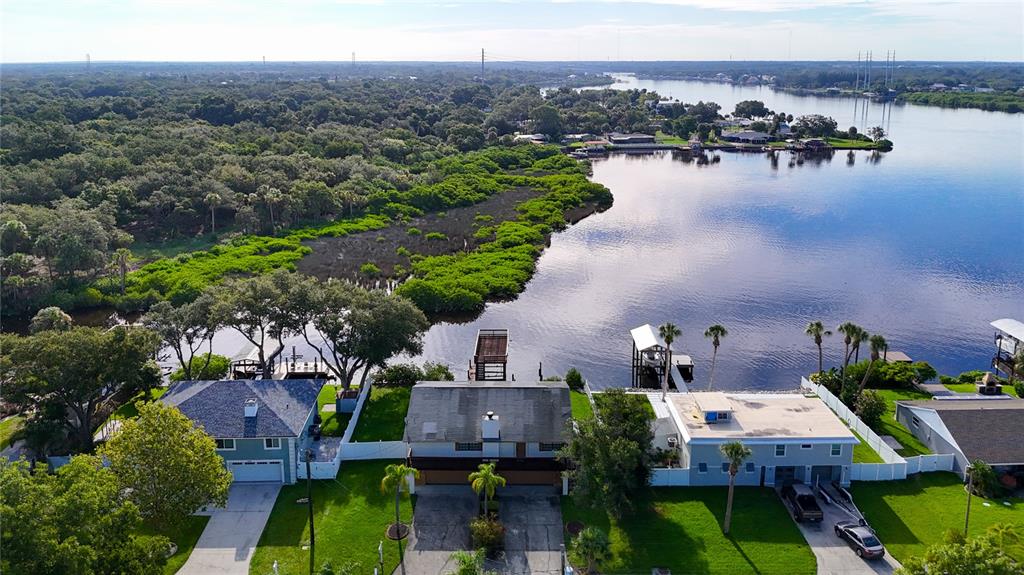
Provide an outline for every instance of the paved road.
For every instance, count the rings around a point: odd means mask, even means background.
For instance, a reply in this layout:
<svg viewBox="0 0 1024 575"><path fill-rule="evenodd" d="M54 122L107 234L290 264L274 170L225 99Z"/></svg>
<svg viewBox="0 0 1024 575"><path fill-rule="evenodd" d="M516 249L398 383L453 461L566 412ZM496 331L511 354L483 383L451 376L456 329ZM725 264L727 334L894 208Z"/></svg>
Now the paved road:
<svg viewBox="0 0 1024 575"><path fill-rule="evenodd" d="M406 570L409 575L444 575L451 566L447 563L455 550L468 550L471 545L468 524L476 516L479 504L477 497L468 484L464 486L417 486L417 498L414 513L412 530L406 543L405 560ZM400 568L393 573L401 573Z"/></svg>
<svg viewBox="0 0 1024 575"><path fill-rule="evenodd" d="M228 504L224 509L215 509L210 512L211 517L189 558L182 568L178 571L178 575L248 575L251 558L280 489L281 484L233 484L230 489Z"/></svg>
<svg viewBox="0 0 1024 575"><path fill-rule="evenodd" d="M505 575L559 575L561 568L560 546L563 542L563 530L560 503L557 491L550 487L511 487L501 490L499 498L499 515L506 529L504 558L499 561L488 561L487 567Z"/></svg>
<svg viewBox="0 0 1024 575"><path fill-rule="evenodd" d="M846 542L835 535L834 526L838 521L853 520L853 515L834 504L826 504L819 499L820 504L825 516L821 523L797 523L798 527L812 549L817 561L817 575L889 575L901 565L887 553L882 559L868 560L859 558Z"/></svg>

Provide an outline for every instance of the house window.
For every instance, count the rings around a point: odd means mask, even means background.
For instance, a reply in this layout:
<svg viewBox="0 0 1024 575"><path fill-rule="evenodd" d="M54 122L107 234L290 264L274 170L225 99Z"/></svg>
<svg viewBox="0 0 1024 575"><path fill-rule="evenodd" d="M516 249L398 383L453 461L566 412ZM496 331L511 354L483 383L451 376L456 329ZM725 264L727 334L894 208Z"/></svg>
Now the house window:
<svg viewBox="0 0 1024 575"><path fill-rule="evenodd" d="M482 442L475 442L463 443L457 442L455 445L455 451L482 451Z"/></svg>
<svg viewBox="0 0 1024 575"><path fill-rule="evenodd" d="M730 413L728 412L718 412L717 417L718 420L729 420L730 418Z"/></svg>
<svg viewBox="0 0 1024 575"><path fill-rule="evenodd" d="M748 473L754 473L755 471L755 464L752 462L747 462L745 467L745 471Z"/></svg>
<svg viewBox="0 0 1024 575"><path fill-rule="evenodd" d="M276 449L280 449L280 438L265 438L265 449L269 450Z"/></svg>
<svg viewBox="0 0 1024 575"><path fill-rule="evenodd" d="M730 468L730 463L724 461L721 465L721 469L723 473L728 473Z"/></svg>
<svg viewBox="0 0 1024 575"><path fill-rule="evenodd" d="M707 463L698 463L698 473L707 473L708 468Z"/></svg>
<svg viewBox="0 0 1024 575"><path fill-rule="evenodd" d="M562 443L545 443L541 442L539 445L539 451L544 452L549 452L556 451L562 448L564 444Z"/></svg>
<svg viewBox="0 0 1024 575"><path fill-rule="evenodd" d="M786 454L786 445L782 444L777 444L775 447L775 456L778 457L784 457Z"/></svg>
<svg viewBox="0 0 1024 575"><path fill-rule="evenodd" d="M812 444L801 444L801 449L812 449Z"/></svg>
<svg viewBox="0 0 1024 575"><path fill-rule="evenodd" d="M234 439L216 439L216 450L223 450L227 451L231 450L235 450L235 443Z"/></svg>
<svg viewBox="0 0 1024 575"><path fill-rule="evenodd" d="M830 455L834 457L836 456L840 456L842 452L842 448L841 444L831 444L831 448Z"/></svg>

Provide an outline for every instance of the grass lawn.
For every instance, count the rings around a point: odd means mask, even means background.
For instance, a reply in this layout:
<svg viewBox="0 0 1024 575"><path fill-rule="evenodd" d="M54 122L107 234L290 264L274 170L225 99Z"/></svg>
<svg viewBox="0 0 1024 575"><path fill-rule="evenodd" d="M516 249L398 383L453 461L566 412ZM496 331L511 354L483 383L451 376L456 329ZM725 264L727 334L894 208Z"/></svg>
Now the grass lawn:
<svg viewBox="0 0 1024 575"><path fill-rule="evenodd" d="M589 400L585 393L576 391L570 391L572 413L572 417L578 421L585 421L593 418L593 410Z"/></svg>
<svg viewBox="0 0 1024 575"><path fill-rule="evenodd" d="M109 419L130 419L138 417L138 411L136 403L140 401L147 403L160 398L167 391L168 387L157 387L144 392L139 393L112 413Z"/></svg>
<svg viewBox="0 0 1024 575"><path fill-rule="evenodd" d="M971 383L963 384L958 383L956 384L943 384L946 388L952 391L960 393L968 393L973 394L977 392L976 385ZM1014 387L1006 385L1003 385L1003 393L1015 397L1019 397Z"/></svg>
<svg viewBox="0 0 1024 575"><path fill-rule="evenodd" d="M893 556L900 561L922 554L929 545L942 542L944 531L953 528L963 529L966 506L966 494L960 478L951 472L916 473L901 481L869 482L854 482L851 490L857 505ZM988 501L976 497L971 504L970 535L980 535L989 525L1005 522L1017 523L1024 529L1024 499L1010 499L1011 507L1004 506L1001 500Z"/></svg>
<svg viewBox="0 0 1024 575"><path fill-rule="evenodd" d="M340 414L334 411L328 412L323 411L326 405L335 405L336 401L336 391L341 386L331 385L326 385L322 388L318 398L318 409L322 419L321 428L321 433L325 436L343 436L352 414Z"/></svg>
<svg viewBox="0 0 1024 575"><path fill-rule="evenodd" d="M853 463L884 463L884 461L878 453L868 444L864 438L860 436L857 432L852 429L850 431L862 442L854 447L853 456Z"/></svg>
<svg viewBox="0 0 1024 575"><path fill-rule="evenodd" d="M689 143L687 139L682 138L665 133L660 130L655 133L656 142L660 144L677 145L688 145Z"/></svg>
<svg viewBox="0 0 1024 575"><path fill-rule="evenodd" d="M157 530L150 527L143 526L142 533L146 535L162 535L167 537L178 546L177 552L169 558L163 571L164 575L174 575L183 565L187 560L209 520L209 516L189 516L183 524L176 529L168 531Z"/></svg>
<svg viewBox="0 0 1024 575"><path fill-rule="evenodd" d="M11 443L14 437L22 428L24 424L24 417L19 415L15 415L0 421L0 449L5 448Z"/></svg>
<svg viewBox="0 0 1024 575"><path fill-rule="evenodd" d="M828 138L827 141L829 145L836 149L845 149L852 148L861 149L866 148L873 149L878 147L875 142L840 138Z"/></svg>
<svg viewBox="0 0 1024 575"><path fill-rule="evenodd" d="M721 533L727 494L727 487L684 487L680 488L655 488L645 510L616 521L610 518L605 511L577 507L569 497L562 498L563 521L581 521L584 525L597 527L608 533L613 557L602 568L602 573L649 574L652 567L669 567L673 573L698 574L717 574L808 575L816 573L816 561L810 549L780 501L771 489L743 487L736 488L731 534L726 536Z"/></svg>
<svg viewBox="0 0 1024 575"><path fill-rule="evenodd" d="M647 411L650 419L655 419L655 413L646 395L642 393L626 394L629 401L633 401L641 404L644 410ZM594 399L598 408L602 408L607 402L607 396L603 393L594 393Z"/></svg>
<svg viewBox="0 0 1024 575"><path fill-rule="evenodd" d="M886 411L882 417L880 428L875 430L880 435L892 435L904 447L896 452L902 456L907 457L932 453L930 449L919 440L905 427L895 420L895 401L900 400L923 400L930 399L931 395L927 393L909 390L895 390L877 389L878 394L886 401Z"/></svg>
<svg viewBox="0 0 1024 575"><path fill-rule="evenodd" d="M408 409L411 392L411 388L386 388L376 387L371 390L370 395L364 406L353 435L353 441L384 441L401 440L404 433L405 419Z"/></svg>
<svg viewBox="0 0 1024 575"><path fill-rule="evenodd" d="M391 573L398 561L398 551L395 543L384 539L385 529L394 519L394 497L380 492L380 483L385 467L394 461L356 461L343 463L336 480L313 481L314 520L316 528L316 568L320 567L325 560L331 560L336 568L349 563L358 563L357 573L371 573L377 562L377 544L383 539L385 573ZM309 539L307 507L295 501L306 494L305 483L282 488L253 556L249 572L253 575L271 575L274 561L279 561L279 575L305 575L309 568L309 554L301 548ZM401 510L404 522L411 522L412 508L407 495L403 495Z"/></svg>

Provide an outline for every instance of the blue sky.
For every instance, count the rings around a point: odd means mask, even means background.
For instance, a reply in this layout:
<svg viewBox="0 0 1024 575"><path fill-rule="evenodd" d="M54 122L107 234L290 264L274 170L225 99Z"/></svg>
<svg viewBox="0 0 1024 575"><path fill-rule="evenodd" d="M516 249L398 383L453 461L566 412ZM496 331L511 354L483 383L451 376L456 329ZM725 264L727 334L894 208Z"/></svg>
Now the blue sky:
<svg viewBox="0 0 1024 575"><path fill-rule="evenodd" d="M498 1L246 0L1 0L2 62L82 61L88 52L93 60L170 61L245 61L348 60L354 50L359 60L477 60L481 46L496 60L777 60L851 59L860 50L873 50L877 60L893 49L902 60L1024 60L1024 2L1017 0L992 2L903 0L513 0Z"/></svg>

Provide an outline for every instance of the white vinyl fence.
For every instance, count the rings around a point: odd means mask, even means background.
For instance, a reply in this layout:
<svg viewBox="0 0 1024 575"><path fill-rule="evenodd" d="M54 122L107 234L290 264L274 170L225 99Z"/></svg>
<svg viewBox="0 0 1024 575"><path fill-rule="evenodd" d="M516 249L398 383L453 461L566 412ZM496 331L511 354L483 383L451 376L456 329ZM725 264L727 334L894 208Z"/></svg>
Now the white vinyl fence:
<svg viewBox="0 0 1024 575"><path fill-rule="evenodd" d="M656 487L681 486L690 486L690 468L653 468L652 472L650 485Z"/></svg>
<svg viewBox="0 0 1024 575"><path fill-rule="evenodd" d="M904 479L910 474L935 471L949 471L953 469L954 458L953 454L942 454L924 455L904 458L889 446L854 413L825 387L814 383L805 378L801 378L801 386L815 393L874 450L880 455L885 463L854 463L851 469L850 480L874 481L897 480Z"/></svg>

